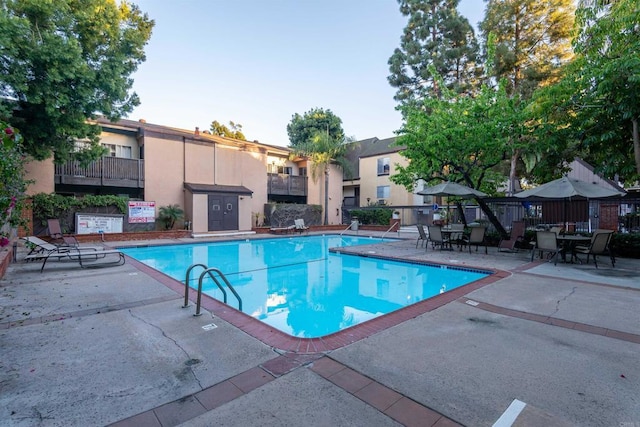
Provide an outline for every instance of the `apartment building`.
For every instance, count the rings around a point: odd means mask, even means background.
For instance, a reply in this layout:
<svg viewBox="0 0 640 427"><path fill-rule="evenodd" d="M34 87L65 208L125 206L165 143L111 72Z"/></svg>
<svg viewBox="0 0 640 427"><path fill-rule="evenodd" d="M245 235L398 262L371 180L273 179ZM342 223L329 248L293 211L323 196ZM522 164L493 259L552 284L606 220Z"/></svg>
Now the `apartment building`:
<svg viewBox="0 0 640 427"><path fill-rule="evenodd" d="M127 196L132 200L152 202L156 208L176 204L183 208L195 234L216 231L250 230L256 213L263 213L266 203L304 203L324 205L323 180L315 182L307 177L308 163L306 158L294 157L288 148L212 135L207 132L191 131L137 121L123 120L113 123L100 118L97 122L102 128L100 143L108 149L108 155L84 168L75 160L56 166L52 161L34 162L27 167L27 177L35 181L29 188L29 195L41 192L78 196L89 194L111 194ZM328 212L330 221L336 221L334 213L339 210L342 189L339 184L330 187Z"/></svg>

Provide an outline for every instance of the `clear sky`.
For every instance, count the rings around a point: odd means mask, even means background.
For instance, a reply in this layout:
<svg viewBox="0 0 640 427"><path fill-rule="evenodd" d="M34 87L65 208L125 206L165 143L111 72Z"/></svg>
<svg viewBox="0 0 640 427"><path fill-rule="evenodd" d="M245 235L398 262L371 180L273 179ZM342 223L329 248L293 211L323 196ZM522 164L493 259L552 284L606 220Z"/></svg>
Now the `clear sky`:
<svg viewBox="0 0 640 427"><path fill-rule="evenodd" d="M399 43L406 21L394 0L131 0L157 22L146 50L147 59L134 75L134 89L141 98L141 104L127 117L133 120L144 119L150 123L186 129L208 130L213 119L227 125L230 120L241 124L247 140L258 140L263 143L284 146L289 144L286 128L294 113L302 114L316 107L329 109L340 118L346 135L358 139L392 137L402 122L393 97L396 91L386 82L389 74L387 61ZM474 25L483 18L484 2L480 0L461 0L459 10Z"/></svg>

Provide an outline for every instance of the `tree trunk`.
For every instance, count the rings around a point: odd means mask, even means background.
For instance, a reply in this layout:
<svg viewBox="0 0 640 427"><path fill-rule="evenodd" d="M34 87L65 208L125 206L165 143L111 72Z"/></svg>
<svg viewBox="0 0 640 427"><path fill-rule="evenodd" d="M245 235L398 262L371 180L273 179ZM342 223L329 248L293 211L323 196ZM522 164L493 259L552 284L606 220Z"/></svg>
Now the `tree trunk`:
<svg viewBox="0 0 640 427"><path fill-rule="evenodd" d="M516 170L517 165L517 161L520 155L520 150L515 150L512 154L510 161L510 165L509 180L508 187L507 196L512 196L515 192Z"/></svg>
<svg viewBox="0 0 640 427"><path fill-rule="evenodd" d="M637 118L632 119L632 131L634 151L634 155L636 168L636 172L640 175L640 134L638 122Z"/></svg>
<svg viewBox="0 0 640 427"><path fill-rule="evenodd" d="M456 207L459 213L461 220L465 227L467 227L467 223L464 210L464 207L463 207L461 202L459 201L456 202Z"/></svg>
<svg viewBox="0 0 640 427"><path fill-rule="evenodd" d="M478 204L481 209L485 214L489 220L494 226L499 234L500 234L503 239L508 239L509 235L503 226L490 208L480 197L475 200L479 203Z"/></svg>
<svg viewBox="0 0 640 427"><path fill-rule="evenodd" d="M325 168L324 196L324 225L328 225L328 196L329 174L329 168L327 165Z"/></svg>

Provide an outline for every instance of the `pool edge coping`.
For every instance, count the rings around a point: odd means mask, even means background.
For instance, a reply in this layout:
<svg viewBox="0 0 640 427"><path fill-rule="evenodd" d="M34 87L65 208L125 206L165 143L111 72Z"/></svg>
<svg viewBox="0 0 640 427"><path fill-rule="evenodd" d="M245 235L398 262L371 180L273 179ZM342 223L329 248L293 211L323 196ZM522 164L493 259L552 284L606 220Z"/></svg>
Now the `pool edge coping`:
<svg viewBox="0 0 640 427"><path fill-rule="evenodd" d="M292 336L205 294L202 294L201 306L216 316L278 351L300 354L325 353L341 348L448 304L474 291L512 275L509 271L498 269L490 269L478 267L464 267L447 263L423 262L397 257L366 254L361 255L349 253L348 255L379 258L388 260L447 267L458 270L469 270L483 272L489 275L441 294L352 326L344 330L320 337L312 338L305 338ZM133 266L184 297L185 286L183 283L127 255ZM197 291L189 287L189 301L196 301Z"/></svg>

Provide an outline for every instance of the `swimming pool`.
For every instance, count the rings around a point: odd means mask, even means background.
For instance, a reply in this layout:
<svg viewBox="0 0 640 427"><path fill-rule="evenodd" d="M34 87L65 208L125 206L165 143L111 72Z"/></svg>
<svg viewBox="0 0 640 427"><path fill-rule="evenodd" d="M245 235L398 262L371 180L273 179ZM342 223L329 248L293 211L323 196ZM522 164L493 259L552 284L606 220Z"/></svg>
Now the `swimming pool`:
<svg viewBox="0 0 640 427"><path fill-rule="evenodd" d="M132 248L121 249L129 256L184 283L186 269L191 265L199 263L220 269L242 298L244 312L279 330L296 337L313 338L328 335L466 284L487 276L488 272L448 268L444 266L419 264L329 252L329 248L379 243L381 239L353 236L309 236ZM222 294L211 280L205 277L202 292L222 301ZM195 269L189 285L197 288L197 279L203 269ZM230 296L229 304L237 308L237 302Z"/></svg>

